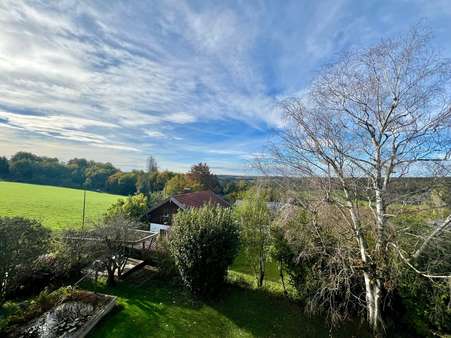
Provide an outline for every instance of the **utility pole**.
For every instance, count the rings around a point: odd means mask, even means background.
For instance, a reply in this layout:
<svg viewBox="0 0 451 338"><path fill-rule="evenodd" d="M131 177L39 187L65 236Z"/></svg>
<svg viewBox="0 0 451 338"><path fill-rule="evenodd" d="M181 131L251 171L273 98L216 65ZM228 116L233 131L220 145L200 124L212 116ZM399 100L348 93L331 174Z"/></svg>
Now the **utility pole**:
<svg viewBox="0 0 451 338"><path fill-rule="evenodd" d="M84 230L85 219L85 215L86 199L86 189L84 189L83 194L83 201L82 218L82 230Z"/></svg>

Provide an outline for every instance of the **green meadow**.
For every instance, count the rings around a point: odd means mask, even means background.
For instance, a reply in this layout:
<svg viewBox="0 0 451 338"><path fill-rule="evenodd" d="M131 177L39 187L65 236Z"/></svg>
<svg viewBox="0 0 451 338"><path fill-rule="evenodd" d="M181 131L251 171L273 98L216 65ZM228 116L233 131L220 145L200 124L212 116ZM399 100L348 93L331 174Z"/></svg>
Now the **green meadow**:
<svg viewBox="0 0 451 338"><path fill-rule="evenodd" d="M18 216L36 219L49 228L56 230L72 227L77 227L81 226L82 220L83 194L82 190L50 186L29 184L10 182L0 182L0 216ZM94 220L100 217L108 209L110 205L123 196L87 191L86 196L86 220Z"/></svg>

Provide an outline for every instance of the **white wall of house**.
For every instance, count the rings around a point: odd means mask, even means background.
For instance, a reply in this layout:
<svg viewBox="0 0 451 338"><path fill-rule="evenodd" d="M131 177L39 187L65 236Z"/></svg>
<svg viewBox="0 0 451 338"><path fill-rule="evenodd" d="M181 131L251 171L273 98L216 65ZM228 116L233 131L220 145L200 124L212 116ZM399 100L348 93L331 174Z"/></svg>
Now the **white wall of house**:
<svg viewBox="0 0 451 338"><path fill-rule="evenodd" d="M152 232L160 233L160 230L168 230L169 228L169 226L161 224L155 223L150 223L149 231Z"/></svg>

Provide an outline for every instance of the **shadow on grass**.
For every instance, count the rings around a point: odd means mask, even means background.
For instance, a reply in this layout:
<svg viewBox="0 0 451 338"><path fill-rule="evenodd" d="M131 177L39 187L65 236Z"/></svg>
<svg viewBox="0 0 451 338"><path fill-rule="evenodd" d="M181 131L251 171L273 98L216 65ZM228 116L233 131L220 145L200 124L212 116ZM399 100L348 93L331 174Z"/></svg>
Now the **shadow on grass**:
<svg viewBox="0 0 451 338"><path fill-rule="evenodd" d="M156 280L152 280L137 288L129 282L122 282L114 288L96 287L97 291L118 296L120 307L104 319L91 334L90 337L331 337L329 329L322 318L304 316L301 309L296 305L281 297L272 295L265 291L241 288L233 285L227 286L222 295L221 300L204 302L193 299L188 293L178 287ZM344 325L339 329L332 332L332 337L368 337L367 331L351 323Z"/></svg>
<svg viewBox="0 0 451 338"><path fill-rule="evenodd" d="M306 316L298 305L279 295L273 295L264 290L244 288L232 285L229 285L220 301L208 303L209 305L231 320L238 326L243 328L256 337L358 337L370 337L367 330L354 322L345 323L341 327L331 330L323 318L318 316Z"/></svg>

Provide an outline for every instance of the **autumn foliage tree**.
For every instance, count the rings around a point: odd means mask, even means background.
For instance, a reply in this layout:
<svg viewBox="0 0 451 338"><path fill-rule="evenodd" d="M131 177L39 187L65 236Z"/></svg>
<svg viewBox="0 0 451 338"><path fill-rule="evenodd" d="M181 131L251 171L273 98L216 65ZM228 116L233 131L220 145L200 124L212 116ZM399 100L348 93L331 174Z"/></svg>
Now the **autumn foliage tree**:
<svg viewBox="0 0 451 338"><path fill-rule="evenodd" d="M193 180L184 174L177 174L168 181L167 182L164 188L164 193L168 196L179 194L185 192L191 192L198 191L202 190L202 186L200 185L198 181Z"/></svg>
<svg viewBox="0 0 451 338"><path fill-rule="evenodd" d="M202 190L211 190L218 193L221 189L217 176L211 173L209 166L205 163L199 163L192 166L190 171L187 175L188 179L199 184Z"/></svg>

